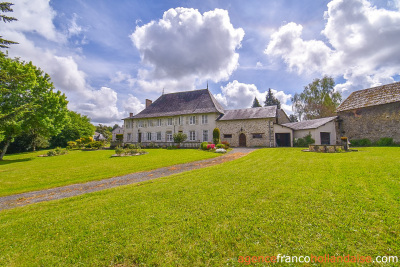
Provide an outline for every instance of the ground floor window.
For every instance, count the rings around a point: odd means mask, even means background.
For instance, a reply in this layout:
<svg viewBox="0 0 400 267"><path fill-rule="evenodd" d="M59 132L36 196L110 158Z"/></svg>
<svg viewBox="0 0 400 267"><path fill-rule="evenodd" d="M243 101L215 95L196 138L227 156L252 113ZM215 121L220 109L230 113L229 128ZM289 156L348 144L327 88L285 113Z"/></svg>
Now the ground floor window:
<svg viewBox="0 0 400 267"><path fill-rule="evenodd" d="M330 145L330 133L328 132L321 132L320 135L321 141L321 145Z"/></svg>
<svg viewBox="0 0 400 267"><path fill-rule="evenodd" d="M148 132L147 135L147 140L150 141L151 141L151 132Z"/></svg>
<svg viewBox="0 0 400 267"><path fill-rule="evenodd" d="M130 141L131 139L131 133L128 133L127 136L127 141Z"/></svg>
<svg viewBox="0 0 400 267"><path fill-rule="evenodd" d="M224 136L223 134L224 138L232 138L232 134L224 134Z"/></svg>
<svg viewBox="0 0 400 267"><path fill-rule="evenodd" d="M195 131L189 131L189 140L191 141L195 141L196 140L196 136Z"/></svg>
<svg viewBox="0 0 400 267"><path fill-rule="evenodd" d="M157 132L156 136L156 140L159 141L161 141L161 132Z"/></svg>
<svg viewBox="0 0 400 267"><path fill-rule="evenodd" d="M168 132L166 133L167 137L167 142L172 142L173 141L173 137L172 132Z"/></svg>
<svg viewBox="0 0 400 267"><path fill-rule="evenodd" d="M262 134L260 133L253 133L252 135L254 139L261 138L262 138Z"/></svg>
<svg viewBox="0 0 400 267"><path fill-rule="evenodd" d="M204 141L208 142L208 130L203 130L203 142L206 142Z"/></svg>

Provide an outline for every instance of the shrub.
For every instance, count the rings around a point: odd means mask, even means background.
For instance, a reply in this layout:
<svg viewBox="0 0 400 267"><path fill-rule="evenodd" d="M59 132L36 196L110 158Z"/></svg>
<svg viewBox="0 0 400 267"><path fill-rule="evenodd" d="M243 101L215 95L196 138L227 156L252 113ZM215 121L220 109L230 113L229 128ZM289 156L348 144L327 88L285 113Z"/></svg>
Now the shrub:
<svg viewBox="0 0 400 267"><path fill-rule="evenodd" d="M67 150L63 149L59 147L57 147L53 150L51 150L47 152L47 156L55 156L67 154Z"/></svg>
<svg viewBox="0 0 400 267"><path fill-rule="evenodd" d="M222 144L224 144L226 149L228 149L230 146L229 142L225 141L223 141Z"/></svg>
<svg viewBox="0 0 400 267"><path fill-rule="evenodd" d="M220 149L219 148L225 149L225 145L223 144L217 144L216 147L216 148Z"/></svg>
<svg viewBox="0 0 400 267"><path fill-rule="evenodd" d="M377 146L395 146L395 143L393 142L393 138L383 138L379 139L376 143Z"/></svg>
<svg viewBox="0 0 400 267"><path fill-rule="evenodd" d="M208 144L207 146L207 150L214 149L215 149L215 145L213 144Z"/></svg>
<svg viewBox="0 0 400 267"><path fill-rule="evenodd" d="M168 146L167 149L171 150L172 149L176 149L179 147L175 146L171 145L172 146Z"/></svg>
<svg viewBox="0 0 400 267"><path fill-rule="evenodd" d="M213 131L213 140L214 144L216 144L220 143L220 132L219 128L215 128Z"/></svg>
<svg viewBox="0 0 400 267"><path fill-rule="evenodd" d="M187 135L180 132L176 133L173 136L174 143L175 143L179 144L183 142L187 139Z"/></svg>
<svg viewBox="0 0 400 267"><path fill-rule="evenodd" d="M315 141L312 137L310 133L309 134L302 138L298 138L294 139L293 146L296 147L307 147L311 144L315 143Z"/></svg>
<svg viewBox="0 0 400 267"><path fill-rule="evenodd" d="M200 146L200 147L202 150L206 150L207 148L208 142L202 142Z"/></svg>
<svg viewBox="0 0 400 267"><path fill-rule="evenodd" d="M77 142L73 141L69 141L68 143L67 141L67 147L68 145L71 149L76 148L77 148Z"/></svg>
<svg viewBox="0 0 400 267"><path fill-rule="evenodd" d="M115 150L115 152L118 156L122 156L120 155L124 154L125 150L124 152L124 149L118 146Z"/></svg>
<svg viewBox="0 0 400 267"><path fill-rule="evenodd" d="M356 147L367 147L372 145L372 143L369 139L365 138L366 139L358 139L350 140L351 146Z"/></svg>

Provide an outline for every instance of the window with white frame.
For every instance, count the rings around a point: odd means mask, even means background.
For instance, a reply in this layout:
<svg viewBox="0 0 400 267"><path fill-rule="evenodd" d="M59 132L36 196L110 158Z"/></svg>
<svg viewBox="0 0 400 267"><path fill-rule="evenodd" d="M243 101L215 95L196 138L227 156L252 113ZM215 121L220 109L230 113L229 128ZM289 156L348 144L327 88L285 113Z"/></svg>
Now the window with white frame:
<svg viewBox="0 0 400 267"><path fill-rule="evenodd" d="M138 123L138 127L141 128L143 127L143 120L139 120Z"/></svg>
<svg viewBox="0 0 400 267"><path fill-rule="evenodd" d="M152 136L151 132L147 132L147 140L150 141L151 141Z"/></svg>
<svg viewBox="0 0 400 267"><path fill-rule="evenodd" d="M167 124L168 126L172 126L173 124L173 118L168 118L167 120Z"/></svg>
<svg viewBox="0 0 400 267"><path fill-rule="evenodd" d="M153 120L148 120L148 126L151 127L153 126Z"/></svg>
<svg viewBox="0 0 400 267"><path fill-rule="evenodd" d="M162 119L157 119L157 126L161 126L162 124Z"/></svg>
<svg viewBox="0 0 400 267"><path fill-rule="evenodd" d="M167 142L172 142L173 141L173 137L172 132L168 131L170 132L166 132L167 138Z"/></svg>
<svg viewBox="0 0 400 267"><path fill-rule="evenodd" d="M127 141L130 141L131 139L131 133L128 133L127 136Z"/></svg>
<svg viewBox="0 0 400 267"><path fill-rule="evenodd" d="M208 130L203 130L203 142L208 142Z"/></svg>
<svg viewBox="0 0 400 267"><path fill-rule="evenodd" d="M161 141L162 136L161 138L161 132L157 132L156 136L156 140L159 141Z"/></svg>
<svg viewBox="0 0 400 267"><path fill-rule="evenodd" d="M179 116L178 119L178 125L183 125L183 116Z"/></svg>
<svg viewBox="0 0 400 267"><path fill-rule="evenodd" d="M192 125L196 124L196 116L190 116L189 119L189 124Z"/></svg>
<svg viewBox="0 0 400 267"><path fill-rule="evenodd" d="M196 135L195 131L189 131L189 140L191 141L195 141L196 139Z"/></svg>
<svg viewBox="0 0 400 267"><path fill-rule="evenodd" d="M202 115L202 124L208 124L208 115Z"/></svg>

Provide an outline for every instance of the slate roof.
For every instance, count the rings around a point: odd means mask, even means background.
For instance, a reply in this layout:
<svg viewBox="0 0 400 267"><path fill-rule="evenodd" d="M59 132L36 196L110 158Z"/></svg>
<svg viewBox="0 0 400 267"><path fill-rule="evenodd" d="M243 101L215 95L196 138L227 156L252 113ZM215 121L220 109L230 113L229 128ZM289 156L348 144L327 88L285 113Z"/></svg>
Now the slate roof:
<svg viewBox="0 0 400 267"><path fill-rule="evenodd" d="M337 108L337 112L356 109L385 104L396 102L400 102L400 81L395 83L389 84L371 88L357 91L351 93L349 97Z"/></svg>
<svg viewBox="0 0 400 267"><path fill-rule="evenodd" d="M148 107L136 115L128 118L142 118L161 117L181 115L189 114L210 113L224 113L224 109L216 100L208 89L203 89L199 90L181 92L166 94L161 96Z"/></svg>
<svg viewBox="0 0 400 267"><path fill-rule="evenodd" d="M332 116L334 117L329 117L311 120L307 120L298 122L286 123L281 125L290 128L294 130L295 130L315 129L337 118L337 116Z"/></svg>
<svg viewBox="0 0 400 267"><path fill-rule="evenodd" d="M277 106L268 106L266 107L249 108L245 109L225 110L225 112L223 116L218 119L218 120L222 121L229 120L252 119L270 118L274 118L278 115L276 115L277 111Z"/></svg>

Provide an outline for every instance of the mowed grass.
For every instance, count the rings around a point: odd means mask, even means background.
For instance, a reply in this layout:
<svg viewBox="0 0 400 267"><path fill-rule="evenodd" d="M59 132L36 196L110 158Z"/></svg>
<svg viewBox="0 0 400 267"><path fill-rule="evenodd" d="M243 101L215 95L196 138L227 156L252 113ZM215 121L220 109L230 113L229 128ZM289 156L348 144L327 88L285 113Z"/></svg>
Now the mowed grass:
<svg viewBox="0 0 400 267"><path fill-rule="evenodd" d="M103 179L136 172L143 171L215 157L221 154L189 149L174 150L156 149L149 149L145 155L129 157L110 157L115 154L114 150L106 150L84 151L77 150L71 151L66 155L50 157L39 157L37 155L46 154L46 151L8 155L0 163L0 196L56 187L65 185Z"/></svg>
<svg viewBox="0 0 400 267"><path fill-rule="evenodd" d="M125 186L62 200L42 203L0 212L0 265L11 266L139 266L244 266L238 263L239 256L314 255L359 255L375 257L379 255L400 255L400 148L362 148L359 152L334 154L306 153L294 148L260 149L240 159L219 165L133 185Z"/></svg>

